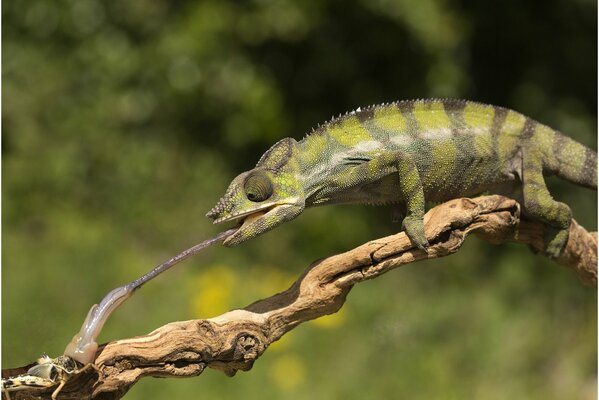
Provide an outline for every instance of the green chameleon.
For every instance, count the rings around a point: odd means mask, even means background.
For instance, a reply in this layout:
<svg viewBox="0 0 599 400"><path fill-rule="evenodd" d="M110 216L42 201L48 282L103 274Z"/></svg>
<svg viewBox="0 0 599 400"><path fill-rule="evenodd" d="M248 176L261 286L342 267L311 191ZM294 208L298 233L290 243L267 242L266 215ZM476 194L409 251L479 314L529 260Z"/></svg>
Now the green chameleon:
<svg viewBox="0 0 599 400"><path fill-rule="evenodd" d="M555 228L547 238L546 253L557 258L568 239L568 230L572 216L568 205L553 200L544 182L543 173L552 173L583 186L597 189L597 153L552 129L518 113L504 108L461 100L417 100L386 104L356 110L322 125L301 141L288 138L279 141L264 154L255 168L236 177L217 204L207 215L217 223L239 219L243 222L238 229L230 229L179 254L132 282L109 292L99 304L92 307L79 332L65 350L65 355L54 359L44 356L24 374L2 380L2 392L9 398L9 392L30 389L43 389L59 385L51 395L54 400L69 379L91 367L98 347L96 339L111 313L145 283L187 257L224 238L223 245L235 246L298 216L306 207L339 203L397 204L403 215L403 227L414 244L425 251L428 245L423 224L425 201L439 202L458 197L490 192L507 195L520 201L526 214ZM86 366L80 368L76 361Z"/></svg>
<svg viewBox="0 0 599 400"><path fill-rule="evenodd" d="M458 197L471 196L486 192L505 195L520 201L525 214L552 227L546 238L546 254L557 258L566 243L572 214L569 206L553 199L546 186L542 173L553 174L585 187L597 189L597 153L554 130L512 110L465 100L439 99L396 102L355 110L320 126L300 142L287 137L274 145L262 156L255 168L239 175L232 181L225 194L207 215L217 223L243 219L243 225L223 242L225 246L235 246L295 218L307 207L331 204L397 204L403 218L402 228L417 247L425 250L428 245L424 232L423 219L426 201L441 202Z"/></svg>

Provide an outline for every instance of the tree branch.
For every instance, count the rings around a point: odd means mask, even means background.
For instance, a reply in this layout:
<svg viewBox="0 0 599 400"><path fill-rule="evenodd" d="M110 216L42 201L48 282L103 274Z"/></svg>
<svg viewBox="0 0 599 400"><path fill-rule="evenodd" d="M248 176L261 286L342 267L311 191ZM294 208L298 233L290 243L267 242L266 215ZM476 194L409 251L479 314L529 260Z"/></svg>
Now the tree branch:
<svg viewBox="0 0 599 400"><path fill-rule="evenodd" d="M520 205L513 200L499 196L486 196L473 199L456 199L433 208L425 216L426 234L431 246L427 253L416 248L403 232L368 242L352 250L314 262L288 290L252 304L241 310L234 310L217 317L206 320L194 320L169 323L146 335L107 343L98 350L96 362L100 372L92 370L78 375L69 381L59 395L60 399L119 399L143 376L177 377L199 376L207 367L219 370L232 377L238 370L247 371L268 346L300 323L336 312L340 309L353 285L379 276L390 270L419 260L443 257L457 252L468 235L472 233L491 243L516 242L527 244L542 255L545 226L538 222L520 220ZM573 270L583 283L597 287L597 234L587 232L573 220L566 249L556 262ZM36 391L16 392L16 399L49 398L52 390Z"/></svg>

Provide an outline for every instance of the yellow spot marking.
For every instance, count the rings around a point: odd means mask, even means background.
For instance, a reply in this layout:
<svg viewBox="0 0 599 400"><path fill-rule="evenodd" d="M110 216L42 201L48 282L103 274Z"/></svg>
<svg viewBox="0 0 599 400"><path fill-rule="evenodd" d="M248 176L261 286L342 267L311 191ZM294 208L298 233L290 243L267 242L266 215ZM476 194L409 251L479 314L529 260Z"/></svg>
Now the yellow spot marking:
<svg viewBox="0 0 599 400"><path fill-rule="evenodd" d="M457 157L457 150L455 145L452 141L448 140L432 146L432 154L434 161L434 167L424 176L423 183L424 187L429 187L432 185L437 185L445 179L447 178L447 171L452 170L449 168L455 164Z"/></svg>
<svg viewBox="0 0 599 400"><path fill-rule="evenodd" d="M552 129L546 126L538 124L535 129L534 134L532 139L534 143L540 146L542 150L548 155L553 156L553 152L552 150L555 133Z"/></svg>
<svg viewBox="0 0 599 400"><path fill-rule="evenodd" d="M490 130L495 112L495 109L491 106L474 103L468 103L465 107L463 111L463 118L465 122L469 127L473 128L477 128L481 130L489 131Z"/></svg>
<svg viewBox="0 0 599 400"><path fill-rule="evenodd" d="M405 131L407 126L406 119L399 109L395 107L385 107L381 108L375 109L375 115L373 120L376 126L384 130L397 131Z"/></svg>
<svg viewBox="0 0 599 400"><path fill-rule="evenodd" d="M527 169L525 172L525 179L527 184L530 183L537 183L537 185L531 185L526 189L535 192L539 190L544 186L544 180L543 176L542 171L536 169L532 170Z"/></svg>
<svg viewBox="0 0 599 400"><path fill-rule="evenodd" d="M348 116L339 125L335 125L328 128L328 132L331 137L341 144L348 147L353 147L359 144L359 143L369 141L373 139L371 136L360 122L356 116Z"/></svg>
<svg viewBox="0 0 599 400"><path fill-rule="evenodd" d="M542 205L545 209L546 218L549 220L554 221L559 218L559 209L555 207L554 206L554 201L550 198L543 198Z"/></svg>
<svg viewBox="0 0 599 400"><path fill-rule="evenodd" d="M523 115L513 111L509 111L504 122L503 127L498 138L499 156L501 160L504 160L510 156L514 150L522 132L526 119Z"/></svg>
<svg viewBox="0 0 599 400"><path fill-rule="evenodd" d="M301 158L304 165L313 165L317 163L320 159L321 155L321 151L326 148L326 136L319 134L314 134L309 136L306 140L307 142L305 151L298 152Z"/></svg>
<svg viewBox="0 0 599 400"><path fill-rule="evenodd" d="M571 176L580 176L585 162L585 153L580 151L582 147L577 143L572 140L565 140L564 146L561 153L561 158L566 161L562 163L562 168Z"/></svg>
<svg viewBox="0 0 599 400"><path fill-rule="evenodd" d="M449 118L444 108L443 103L436 101L428 103L420 102L415 103L414 106L413 114L419 125L420 131L427 131L451 128Z"/></svg>
<svg viewBox="0 0 599 400"><path fill-rule="evenodd" d="M491 152L492 143L491 136L489 135L478 135L474 136L474 146L477 153L478 154L490 154Z"/></svg>
<svg viewBox="0 0 599 400"><path fill-rule="evenodd" d="M399 173L401 180L401 185L406 192L405 194L408 195L413 193L419 183L420 178L417 171L414 169L405 168L405 162L403 166L400 163Z"/></svg>
<svg viewBox="0 0 599 400"><path fill-rule="evenodd" d="M381 174L381 160L380 158L371 161L366 164L368 169L367 174L370 179L373 179Z"/></svg>
<svg viewBox="0 0 599 400"><path fill-rule="evenodd" d="M508 113L504 122L503 130L506 131L517 134L520 134L524 126L526 119L522 114L515 112L510 110Z"/></svg>

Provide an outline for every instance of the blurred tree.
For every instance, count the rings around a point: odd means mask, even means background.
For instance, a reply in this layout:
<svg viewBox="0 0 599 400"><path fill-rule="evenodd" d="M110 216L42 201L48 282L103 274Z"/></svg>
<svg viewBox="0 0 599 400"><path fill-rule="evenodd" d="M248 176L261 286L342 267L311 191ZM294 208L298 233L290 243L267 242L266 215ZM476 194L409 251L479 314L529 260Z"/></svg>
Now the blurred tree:
<svg viewBox="0 0 599 400"><path fill-rule="evenodd" d="M88 308L112 288L135 277L182 248L216 232L203 216L235 174L253 165L261 153L280 137L301 135L334 114L373 103L418 97L447 96L467 98L514 108L596 148L597 70L596 3L583 0L476 2L449 0L302 1L226 0L179 1L15 0L3 4L3 245L3 363L8 366L26 364L43 352L57 355L79 326ZM596 290L581 287L574 276L516 246L493 247L472 240L459 254L445 260L401 270L353 291L341 321L298 328L277 350L266 354L250 373L228 380L214 372L187 381L141 381L127 398L191 397L200 390L206 396L260 398L373 398L386 397L435 398L596 398ZM224 308L238 307L283 288L310 261L399 229L389 222L387 210L358 207L332 207L316 210L266 236L236 249L212 249L143 289L112 318L100 339L107 340L144 333L168 321L216 314ZM552 192L572 206L576 218L589 229L596 229L596 194L552 179ZM367 350L364 340L381 347L375 355ZM381 296L395 299L389 307L378 300Z"/></svg>

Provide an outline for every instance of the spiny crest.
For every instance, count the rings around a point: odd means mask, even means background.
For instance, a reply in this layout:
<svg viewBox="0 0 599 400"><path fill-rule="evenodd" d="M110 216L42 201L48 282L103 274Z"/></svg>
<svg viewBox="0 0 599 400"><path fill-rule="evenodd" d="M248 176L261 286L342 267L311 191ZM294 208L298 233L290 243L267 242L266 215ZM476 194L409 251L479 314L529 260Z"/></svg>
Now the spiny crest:
<svg viewBox="0 0 599 400"><path fill-rule="evenodd" d="M257 163L256 167L263 167L270 170L276 171L286 164L289 159L292 155L293 147L296 142L293 138L284 138L273 145L270 149L265 152Z"/></svg>
<svg viewBox="0 0 599 400"><path fill-rule="evenodd" d="M355 116L362 121L371 119L373 116L376 109L387 107L396 107L403 111L412 109L416 103L426 103L441 102L445 106L451 108L462 108L467 104L476 104L477 102L462 99L442 98L432 98L430 99L421 99L405 100L389 102L385 102L357 108L344 114L340 114L336 117L332 117L330 120L318 125L311 130L310 134L320 134L324 132L330 127L341 122L344 119L351 116Z"/></svg>

